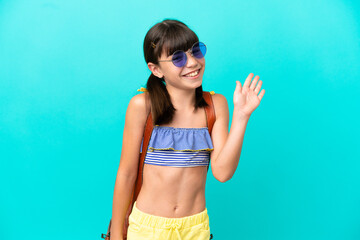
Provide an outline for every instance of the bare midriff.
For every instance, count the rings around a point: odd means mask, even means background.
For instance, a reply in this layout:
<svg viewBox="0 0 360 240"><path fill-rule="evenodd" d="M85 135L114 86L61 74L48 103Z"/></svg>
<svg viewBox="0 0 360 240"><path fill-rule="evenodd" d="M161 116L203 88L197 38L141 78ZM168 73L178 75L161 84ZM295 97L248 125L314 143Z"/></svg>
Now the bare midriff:
<svg viewBox="0 0 360 240"><path fill-rule="evenodd" d="M145 213L157 216L172 218L179 218L193 215L204 211L206 206L205 195L205 188L207 173L207 166L187 167L173 167L144 164L143 175L143 183L140 192L136 201L136 205L139 210Z"/></svg>

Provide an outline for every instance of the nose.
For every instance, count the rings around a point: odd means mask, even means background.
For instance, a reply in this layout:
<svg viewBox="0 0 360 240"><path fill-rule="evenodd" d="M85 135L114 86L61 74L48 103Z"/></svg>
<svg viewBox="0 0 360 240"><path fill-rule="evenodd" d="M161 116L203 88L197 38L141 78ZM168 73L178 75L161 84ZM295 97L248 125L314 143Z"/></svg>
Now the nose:
<svg viewBox="0 0 360 240"><path fill-rule="evenodd" d="M186 52L187 56L187 61L186 66L189 68L196 66L198 63L195 57L191 55L193 54L189 52Z"/></svg>

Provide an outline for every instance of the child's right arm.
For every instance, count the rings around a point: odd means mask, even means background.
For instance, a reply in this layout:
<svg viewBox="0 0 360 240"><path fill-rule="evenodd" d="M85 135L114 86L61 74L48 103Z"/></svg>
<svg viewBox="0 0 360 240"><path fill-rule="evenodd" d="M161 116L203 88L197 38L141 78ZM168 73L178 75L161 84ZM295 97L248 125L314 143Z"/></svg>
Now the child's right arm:
<svg viewBox="0 0 360 240"><path fill-rule="evenodd" d="M123 227L126 213L131 201L131 196L137 176L140 148L145 126L147 115L147 102L145 99L147 93L135 95L130 101L126 113L121 154L120 163L117 174L113 198L112 220L111 227L111 240L120 240L123 236Z"/></svg>

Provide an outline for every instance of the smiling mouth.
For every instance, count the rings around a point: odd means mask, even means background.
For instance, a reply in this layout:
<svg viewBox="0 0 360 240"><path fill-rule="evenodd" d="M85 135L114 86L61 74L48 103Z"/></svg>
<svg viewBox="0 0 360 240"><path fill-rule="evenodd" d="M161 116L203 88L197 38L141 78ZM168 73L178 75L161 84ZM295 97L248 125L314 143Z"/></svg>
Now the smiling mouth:
<svg viewBox="0 0 360 240"><path fill-rule="evenodd" d="M194 77L198 75L199 75L200 71L200 69L198 69L194 71L185 75L182 76L189 77Z"/></svg>

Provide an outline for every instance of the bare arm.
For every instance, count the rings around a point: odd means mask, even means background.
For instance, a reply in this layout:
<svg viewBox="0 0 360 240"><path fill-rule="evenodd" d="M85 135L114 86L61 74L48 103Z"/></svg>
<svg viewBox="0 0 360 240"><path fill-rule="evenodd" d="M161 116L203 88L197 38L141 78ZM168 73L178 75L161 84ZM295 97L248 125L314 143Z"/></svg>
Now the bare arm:
<svg viewBox="0 0 360 240"><path fill-rule="evenodd" d="M228 133L228 124L229 118L228 107L227 102L224 96L220 95L218 105L219 106L216 117L220 119L215 120L217 122L214 126L212 134L214 146L214 150L211 156L211 164L212 172L214 176L218 181L222 182L226 182L232 177L235 172L238 165L242 148L244 136L248 120L250 116L246 117L239 117L234 114L231 126L230 133Z"/></svg>
<svg viewBox="0 0 360 240"><path fill-rule="evenodd" d="M116 180L114 193L113 200L112 223L111 228L111 240L123 240L123 227L126 213L131 201L131 194L134 188L135 181L134 180L123 175L118 171Z"/></svg>
<svg viewBox="0 0 360 240"><path fill-rule="evenodd" d="M231 128L228 134L229 113L227 101L223 95L219 94L215 94L213 99L216 113L216 120L213 127L212 134L212 138L214 145L214 150L211 154L211 166L214 177L221 182L225 182L232 178L232 177L235 172L238 165L241 153L246 127L251 114L258 106L265 92L264 88L260 93L262 81L257 82L260 76L256 76L252 82L251 80L254 75L251 72L245 81L243 88L238 80L237 83L234 94L234 108Z"/></svg>
<svg viewBox="0 0 360 240"><path fill-rule="evenodd" d="M137 172L139 160L139 153L145 125L147 114L147 110L145 97L145 93L134 96L130 102L126 114L121 155L119 168L117 174L115 185L113 200L113 202L111 232L111 240L118 240L122 239L123 233L123 227L126 213L131 201L131 195L134 189L134 185L137 177Z"/></svg>

